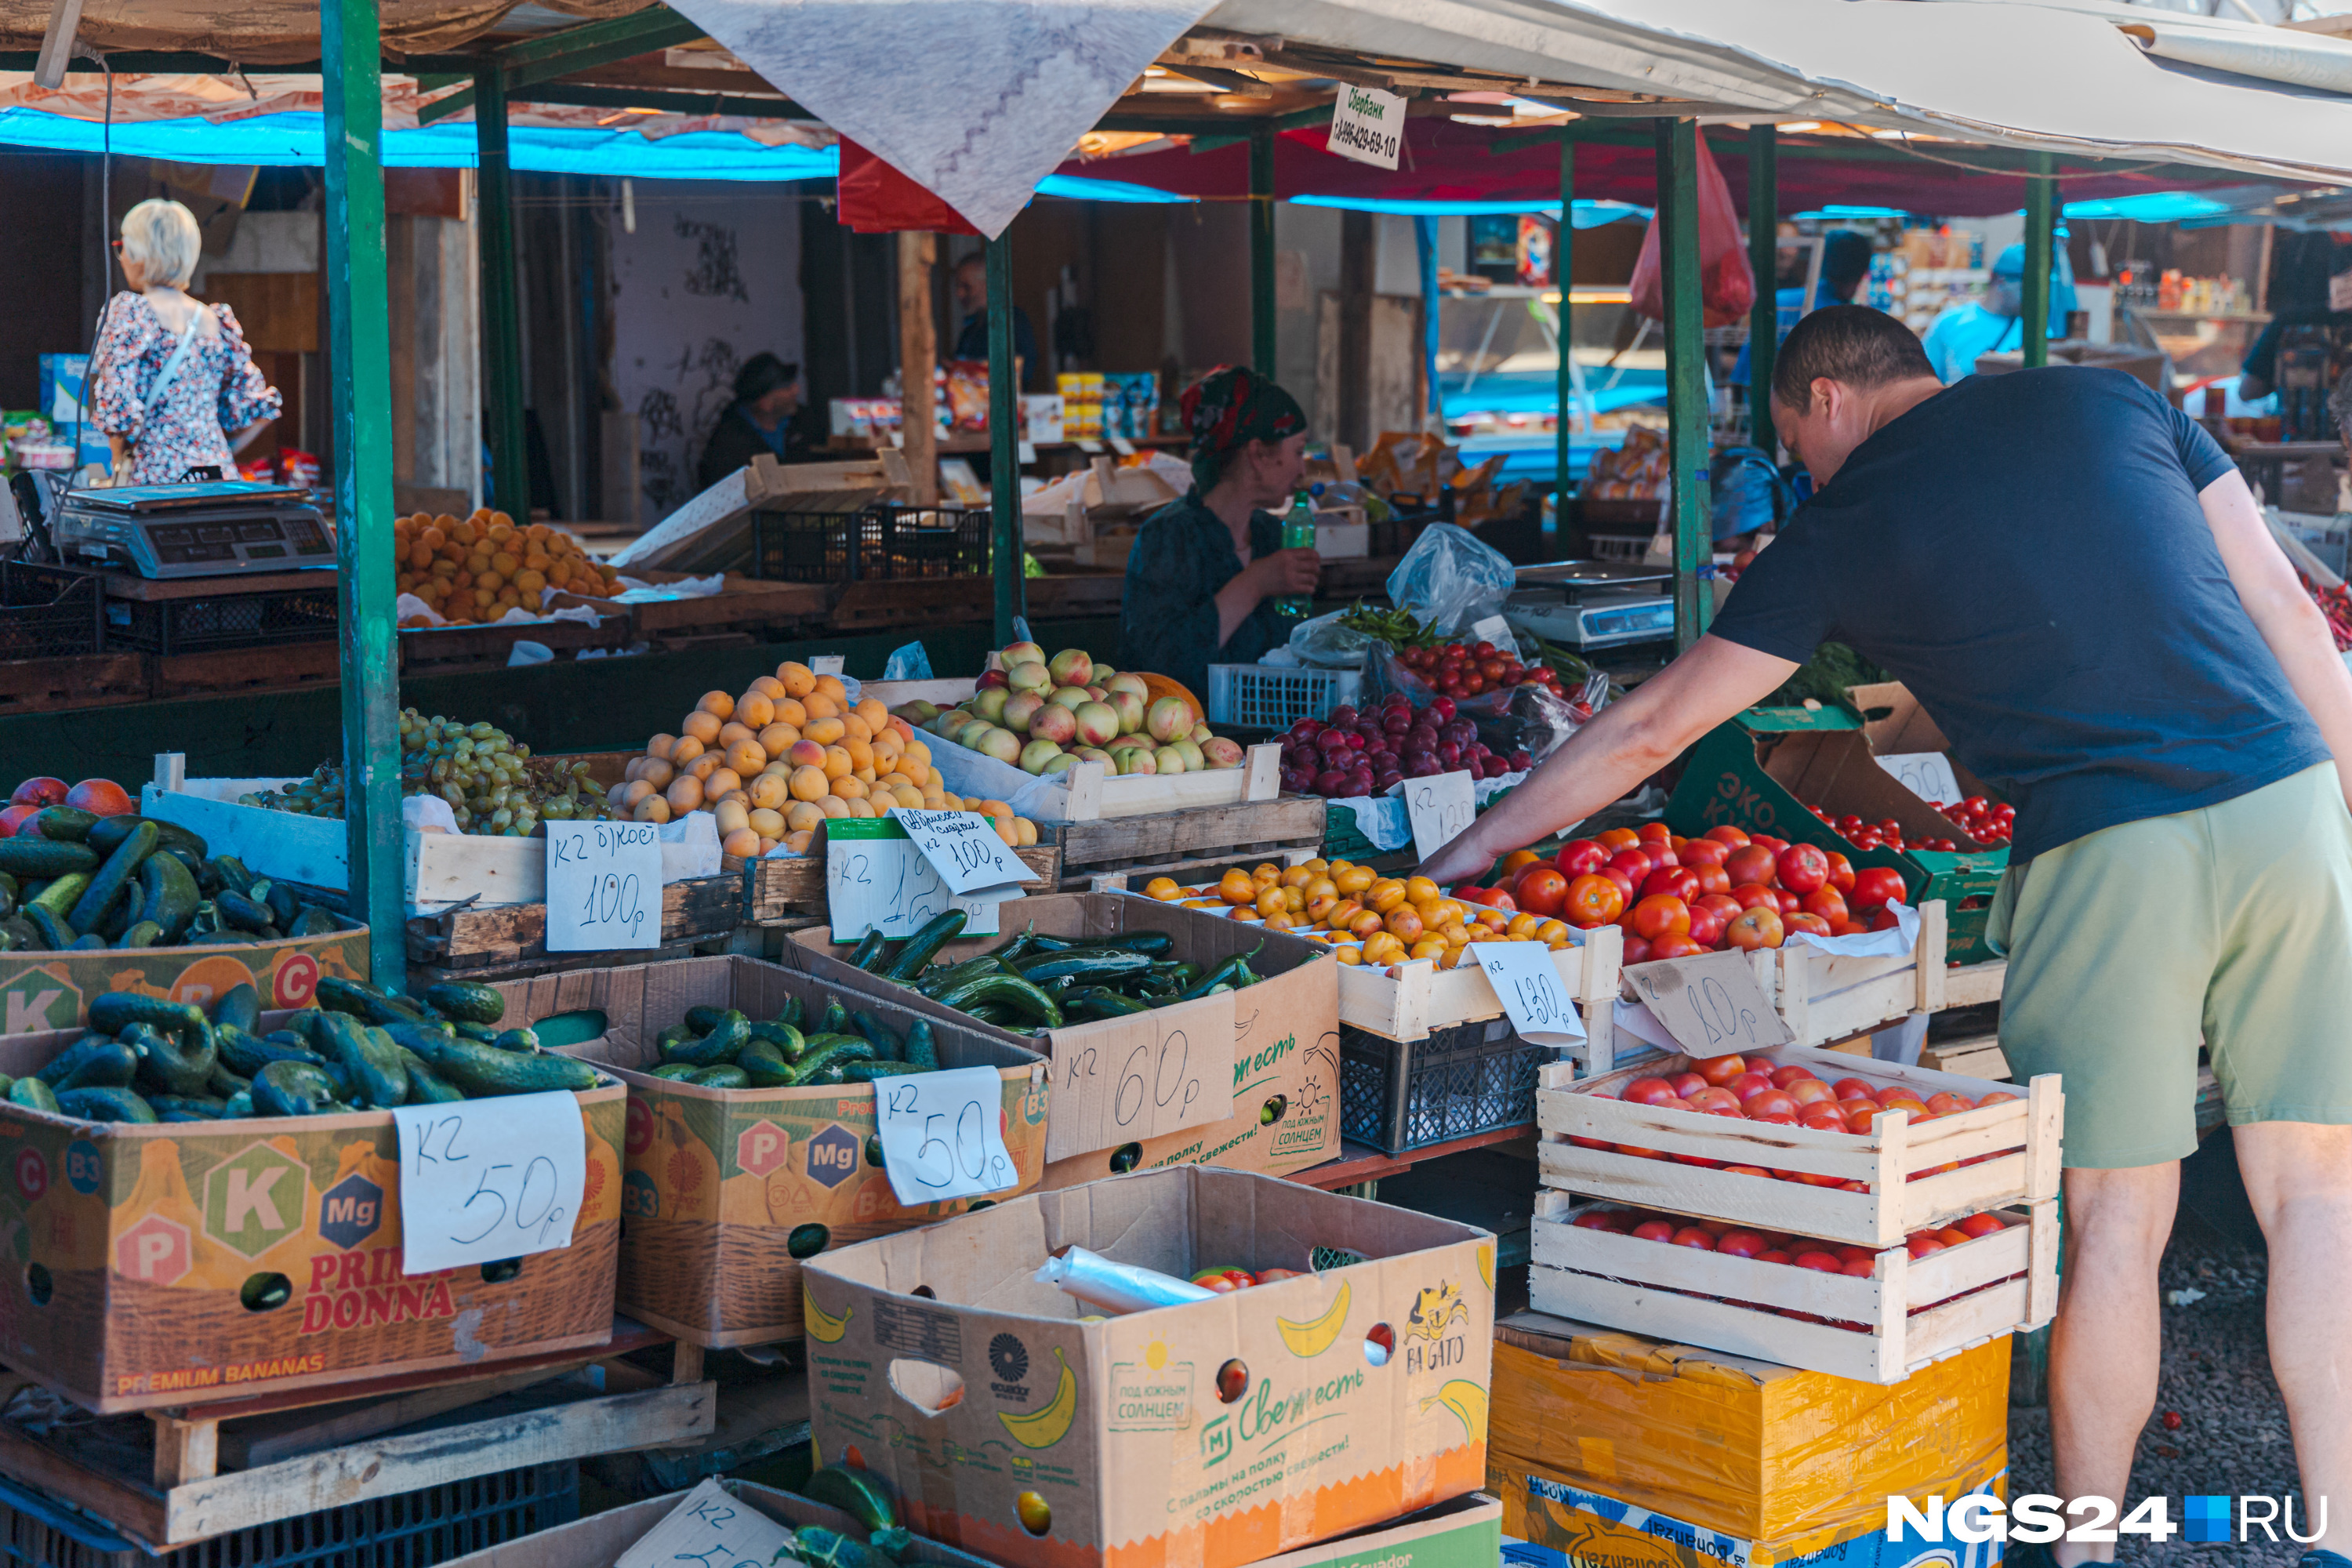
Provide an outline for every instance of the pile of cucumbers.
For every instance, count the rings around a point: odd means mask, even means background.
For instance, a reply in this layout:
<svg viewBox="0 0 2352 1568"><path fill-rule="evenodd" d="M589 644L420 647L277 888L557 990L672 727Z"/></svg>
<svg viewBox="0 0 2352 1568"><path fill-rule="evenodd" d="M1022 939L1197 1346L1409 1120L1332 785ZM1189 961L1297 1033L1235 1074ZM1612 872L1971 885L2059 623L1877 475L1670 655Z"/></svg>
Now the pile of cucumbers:
<svg viewBox="0 0 2352 1568"><path fill-rule="evenodd" d="M329 910L300 900L289 886L257 878L234 856L209 856L204 838L177 825L129 815L103 816L64 805L49 805L25 820L15 836L0 839L0 952L101 950L247 942L331 933L342 925Z"/></svg>
<svg viewBox="0 0 2352 1568"><path fill-rule="evenodd" d="M982 953L960 962L932 962L939 949L961 932L968 917L958 909L929 923L901 943L892 944L877 931L856 942L848 963L991 1025L1021 1032L1133 1015L1254 984L1261 978L1248 965L1265 943L1209 967L1170 959L1174 938L1166 931L1141 931L1098 937L1064 938L1037 933L1033 926Z"/></svg>
<svg viewBox="0 0 2352 1568"><path fill-rule="evenodd" d="M664 1029L656 1038L661 1063L646 1070L652 1077L720 1089L771 1089L857 1083L938 1069L936 1046L929 1022L918 1018L902 1037L867 1013L847 1009L837 997L828 996L824 1009L812 1016L798 997L790 999L775 1020L751 1021L741 1011L707 1006L689 1007L682 1023Z"/></svg>
<svg viewBox="0 0 2352 1568"><path fill-rule="evenodd" d="M498 993L485 985L452 983L430 987L417 1002L387 995L371 985L328 975L317 984L317 1006L296 1013L279 1029L259 1036L260 1003L253 985L237 985L218 997L210 1014L193 1004L113 991L92 999L88 1033L47 1066L23 1079L0 1078L8 1101L90 1121L152 1123L315 1115L522 1093L593 1089L601 1076L585 1061L541 1052L530 1029L493 1030L504 1009Z"/></svg>

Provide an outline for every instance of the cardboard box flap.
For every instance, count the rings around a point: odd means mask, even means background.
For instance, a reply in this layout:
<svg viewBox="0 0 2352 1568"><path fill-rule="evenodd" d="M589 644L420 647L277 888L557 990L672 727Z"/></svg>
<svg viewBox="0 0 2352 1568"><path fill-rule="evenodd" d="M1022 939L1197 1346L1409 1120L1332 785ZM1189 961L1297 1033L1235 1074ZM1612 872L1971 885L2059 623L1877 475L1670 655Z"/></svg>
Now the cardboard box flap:
<svg viewBox="0 0 2352 1568"><path fill-rule="evenodd" d="M1876 754L1897 755L1927 752L1950 752L1952 746L1935 721L1902 682L1889 682L1852 687L1848 693L1863 714L1863 731ZM1962 770L1955 762L1956 774Z"/></svg>
<svg viewBox="0 0 2352 1568"><path fill-rule="evenodd" d="M660 1524L689 1493L683 1490L627 1504L451 1560L444 1568L613 1568L622 1555ZM812 1526L831 1530L864 1543L871 1536L867 1529L849 1515L801 1496L743 1480L725 1479L719 1483L732 1495L787 1528ZM917 1537L912 1549L896 1557L900 1564L932 1564L941 1568L995 1568L978 1558L937 1542Z"/></svg>

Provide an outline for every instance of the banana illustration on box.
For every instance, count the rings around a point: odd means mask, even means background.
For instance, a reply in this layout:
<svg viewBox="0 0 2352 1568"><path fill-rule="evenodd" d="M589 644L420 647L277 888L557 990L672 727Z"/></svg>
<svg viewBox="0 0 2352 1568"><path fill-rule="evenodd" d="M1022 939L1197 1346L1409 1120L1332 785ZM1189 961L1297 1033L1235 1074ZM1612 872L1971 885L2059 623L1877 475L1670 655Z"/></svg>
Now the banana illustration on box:
<svg viewBox="0 0 2352 1568"><path fill-rule="evenodd" d="M1310 1358L1324 1352L1339 1338L1347 1318L1351 1291L1350 1285L1343 1280L1331 1305L1316 1319L1302 1322L1276 1317L1276 1322L1280 1334L1292 1353L1302 1358Z"/></svg>
<svg viewBox="0 0 2352 1568"><path fill-rule="evenodd" d="M1072 1426L1077 1409L1076 1381L1061 1347L1055 1346L1053 1352L1061 1370L1055 1395L1044 1409L1020 1417L997 1412L997 1418L1013 1439L1026 1448L1036 1449L1047 1448L1059 1442Z"/></svg>
<svg viewBox="0 0 2352 1568"><path fill-rule="evenodd" d="M1474 1442L1484 1441L1487 1428L1489 1395L1486 1389L1473 1382L1455 1378L1444 1384L1436 1394L1424 1397L1420 1405L1424 1415L1433 1404L1442 1404L1462 1422L1467 1437Z"/></svg>
<svg viewBox="0 0 2352 1568"><path fill-rule="evenodd" d="M1476 1261L1482 1281L1490 1292L1496 1289L1496 1250L1493 1243L1480 1244L1476 1250Z"/></svg>
<svg viewBox="0 0 2352 1568"><path fill-rule="evenodd" d="M826 1314L815 1303L814 1298L803 1290L803 1296L804 1324L809 1338L826 1343L837 1342L843 1338L848 1323L855 1312L854 1305L836 1317Z"/></svg>

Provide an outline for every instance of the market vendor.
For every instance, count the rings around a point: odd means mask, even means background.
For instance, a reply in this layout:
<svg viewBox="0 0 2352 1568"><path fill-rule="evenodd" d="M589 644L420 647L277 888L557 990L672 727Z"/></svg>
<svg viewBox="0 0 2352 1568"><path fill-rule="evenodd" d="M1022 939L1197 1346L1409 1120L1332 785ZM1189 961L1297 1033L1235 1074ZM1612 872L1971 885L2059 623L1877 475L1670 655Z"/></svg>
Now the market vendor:
<svg viewBox="0 0 2352 1568"><path fill-rule="evenodd" d="M1204 691L1209 663L1251 663L1287 639L1291 622L1276 613L1276 600L1315 594L1321 561L1314 549L1281 549L1281 521L1267 509L1284 508L1303 481L1306 420L1298 403L1278 385L1245 368L1220 368L1183 393L1180 406L1192 438L1192 489L1144 522L1129 558L1122 609L1123 666L1164 674L1196 691Z"/></svg>
<svg viewBox="0 0 2352 1568"><path fill-rule="evenodd" d="M2268 1349L2293 1427L2306 1525L2326 1521L2306 1568L2346 1568L2352 1547L2352 1417L2341 1322L2352 1291L2352 1069L2340 1002L2352 989L2352 675L2235 467L2198 424L2127 374L2063 365L1942 384L1917 338L1892 316L1852 305L1814 312L1790 333L1771 380L1776 429L1821 488L1739 578L1707 636L1580 730L1530 778L1423 868L1444 883L1486 874L1497 857L1565 829L1627 795L1713 729L1776 690L1825 639L1845 642L1906 682L1966 765L2017 806L2011 864L1993 901L1989 939L2008 959L1999 1039L2017 1081L2063 1075L2064 1259L2048 1373L2056 1494L2126 1501L2136 1445L2155 1403L2159 1348L2158 1264L2174 1219L2181 1159L2198 1148L2195 1106L2200 1039L2223 1092L2239 1173L2269 1245ZM2011 1542L2007 1568L2109 1559L2113 1544Z"/></svg>
<svg viewBox="0 0 2352 1568"><path fill-rule="evenodd" d="M235 479L234 455L251 443L281 412L282 399L259 371L229 305L202 303L185 292L199 258L202 235L191 212L176 201L152 198L134 205L122 220L118 258L130 289L107 302L95 348L90 416L111 447L114 484L171 484L208 469L212 478Z"/></svg>
<svg viewBox="0 0 2352 1568"><path fill-rule="evenodd" d="M698 487L708 489L765 452L782 462L809 461L820 442L804 418L799 386L799 366L763 351L744 361L734 379L735 398L713 427L696 474Z"/></svg>
<svg viewBox="0 0 2352 1568"><path fill-rule="evenodd" d="M951 274L951 293L961 320L951 359L983 362L989 360L989 325L984 255L974 253L957 264ZM1025 378L1027 368L1038 363L1035 337L1025 310L1016 305L1012 310L1013 344L1016 365L1016 383Z"/></svg>
<svg viewBox="0 0 2352 1568"><path fill-rule="evenodd" d="M1993 265L1984 299L1948 308L1937 318L1925 336L1925 349L1938 378L1948 385L1975 373L1976 361L1983 354L2020 350L2022 343L2022 311L2025 247L2020 242L2002 249ZM2063 337L2074 305L2073 289L2053 269L2050 336Z"/></svg>

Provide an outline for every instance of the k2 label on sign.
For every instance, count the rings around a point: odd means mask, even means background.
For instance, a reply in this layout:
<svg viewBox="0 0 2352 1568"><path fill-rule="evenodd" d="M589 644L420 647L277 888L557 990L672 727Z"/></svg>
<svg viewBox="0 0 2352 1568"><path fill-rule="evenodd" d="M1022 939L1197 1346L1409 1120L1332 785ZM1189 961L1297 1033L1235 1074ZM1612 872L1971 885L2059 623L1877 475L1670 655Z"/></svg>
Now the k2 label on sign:
<svg viewBox="0 0 2352 1568"><path fill-rule="evenodd" d="M1417 858L1424 862L1469 828L1475 816L1475 784L1467 771L1457 771L1407 781L1403 787Z"/></svg>
<svg viewBox="0 0 2352 1568"><path fill-rule="evenodd" d="M910 936L935 917L953 908L968 910L964 935L990 935L998 931L998 903L953 895L934 867L908 839L836 839L827 846L827 916L835 939L853 940L876 930L894 940Z"/></svg>
<svg viewBox="0 0 2352 1568"><path fill-rule="evenodd" d="M1587 1038L1586 1030L1559 973L1553 952L1540 942L1472 943L1468 950L1496 991L1517 1034L1532 1043L1559 1047Z"/></svg>
<svg viewBox="0 0 2352 1568"><path fill-rule="evenodd" d="M548 952L587 952L658 947L663 905L662 855L658 826L649 822L552 822L544 823L547 846L545 892L547 913L545 945Z"/></svg>
<svg viewBox="0 0 2352 1568"><path fill-rule="evenodd" d="M1017 1184L1019 1175L1002 1136L1003 1081L994 1068L976 1067L875 1080L876 1110L887 1175L899 1204L909 1207L1003 1191Z"/></svg>
<svg viewBox="0 0 2352 1568"><path fill-rule="evenodd" d="M401 1164L399 1196L404 1250L403 1271L413 1276L431 1270L509 1259L570 1246L584 1194L586 1163L583 1125L578 1100L565 1090L487 1100L394 1108Z"/></svg>
<svg viewBox="0 0 2352 1568"><path fill-rule="evenodd" d="M1717 952L1642 963L1625 971L1637 994L1679 1045L1695 1057L1703 1058L1765 1049L1790 1043L1793 1038L1781 1017L1765 995L1744 952Z"/></svg>
<svg viewBox="0 0 2352 1568"><path fill-rule="evenodd" d="M1326 149L1336 154L1391 170L1398 169L1406 117L1406 102L1402 97L1372 88L1344 85L1336 102Z"/></svg>

